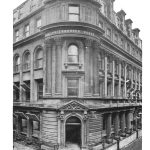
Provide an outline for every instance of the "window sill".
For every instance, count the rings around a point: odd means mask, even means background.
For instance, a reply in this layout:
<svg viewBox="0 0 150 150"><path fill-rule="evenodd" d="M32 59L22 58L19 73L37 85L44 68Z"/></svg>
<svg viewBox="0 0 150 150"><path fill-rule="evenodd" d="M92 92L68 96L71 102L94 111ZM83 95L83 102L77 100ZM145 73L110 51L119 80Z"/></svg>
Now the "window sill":
<svg viewBox="0 0 150 150"><path fill-rule="evenodd" d="M26 70L23 70L23 73L30 72L30 69Z"/></svg>
<svg viewBox="0 0 150 150"><path fill-rule="evenodd" d="M39 68L35 67L34 69L35 71L38 70L42 70L44 68L42 67L37 67Z"/></svg>
<svg viewBox="0 0 150 150"><path fill-rule="evenodd" d="M68 66L78 66L79 68L80 69L81 69L83 65L79 63L71 63L68 62L64 63L64 65L67 70Z"/></svg>

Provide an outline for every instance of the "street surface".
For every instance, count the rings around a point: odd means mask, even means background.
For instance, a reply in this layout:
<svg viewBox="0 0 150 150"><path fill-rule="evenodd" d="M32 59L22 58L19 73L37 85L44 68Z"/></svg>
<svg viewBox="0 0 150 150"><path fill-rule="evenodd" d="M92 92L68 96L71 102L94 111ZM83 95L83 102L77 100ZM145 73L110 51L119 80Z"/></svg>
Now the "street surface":
<svg viewBox="0 0 150 150"><path fill-rule="evenodd" d="M127 147L120 150L142 150L142 138L141 138L137 140L132 143Z"/></svg>

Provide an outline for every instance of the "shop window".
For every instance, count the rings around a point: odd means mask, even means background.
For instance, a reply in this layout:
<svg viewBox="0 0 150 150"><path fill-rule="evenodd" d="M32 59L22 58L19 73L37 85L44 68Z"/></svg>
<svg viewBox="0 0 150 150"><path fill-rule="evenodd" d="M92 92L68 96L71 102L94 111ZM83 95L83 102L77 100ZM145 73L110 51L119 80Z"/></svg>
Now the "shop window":
<svg viewBox="0 0 150 150"><path fill-rule="evenodd" d="M79 6L77 5L69 5L69 21L79 21L79 14L80 16L79 11Z"/></svg>
<svg viewBox="0 0 150 150"><path fill-rule="evenodd" d="M20 86L20 83L19 82L15 82L13 86L13 96L14 102L18 102L19 101L20 93L20 88L19 90Z"/></svg>
<svg viewBox="0 0 150 150"><path fill-rule="evenodd" d="M79 87L78 83L78 79L68 79L67 87L68 91L68 96L73 96L77 97L78 95Z"/></svg>
<svg viewBox="0 0 150 150"><path fill-rule="evenodd" d="M14 73L15 73L19 72L20 68L20 57L17 55L14 59Z"/></svg>
<svg viewBox="0 0 150 150"><path fill-rule="evenodd" d="M42 68L43 66L43 50L40 48L36 51L35 56L35 68Z"/></svg>
<svg viewBox="0 0 150 150"><path fill-rule="evenodd" d="M25 37L28 37L30 34L30 28L28 23L26 26L25 24Z"/></svg>
<svg viewBox="0 0 150 150"><path fill-rule="evenodd" d="M43 79L39 79L41 80L37 80L37 95L38 99L41 99L43 96Z"/></svg>
<svg viewBox="0 0 150 150"><path fill-rule="evenodd" d="M23 70L25 71L30 69L30 53L29 52L25 52L25 53L23 57Z"/></svg>
<svg viewBox="0 0 150 150"><path fill-rule="evenodd" d="M27 119L21 119L21 132L26 133L27 133Z"/></svg>
<svg viewBox="0 0 150 150"><path fill-rule="evenodd" d="M76 45L72 44L71 44L68 49L68 62L71 63L78 63L79 59L78 52L78 47Z"/></svg>
<svg viewBox="0 0 150 150"><path fill-rule="evenodd" d="M33 121L32 124L33 122L32 135L33 136L38 138L39 137L40 129L40 122L38 121Z"/></svg>
<svg viewBox="0 0 150 150"><path fill-rule="evenodd" d="M26 102L29 102L30 100L30 81L24 81L22 85L21 83L21 85L24 91Z"/></svg>

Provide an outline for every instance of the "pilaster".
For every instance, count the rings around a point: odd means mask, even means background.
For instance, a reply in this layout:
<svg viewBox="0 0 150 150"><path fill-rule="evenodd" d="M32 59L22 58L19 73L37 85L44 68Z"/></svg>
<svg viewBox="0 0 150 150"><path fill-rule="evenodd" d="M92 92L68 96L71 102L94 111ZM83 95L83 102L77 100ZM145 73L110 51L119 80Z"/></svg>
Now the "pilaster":
<svg viewBox="0 0 150 150"><path fill-rule="evenodd" d="M107 55L105 53L105 61L104 66L105 64L104 71L104 77L105 75L104 80L104 96L107 97Z"/></svg>
<svg viewBox="0 0 150 150"><path fill-rule="evenodd" d="M90 61L91 63L90 56L91 51L92 41L90 39L86 39L85 42L85 96L91 96L91 70L92 70L90 66L91 66Z"/></svg>
<svg viewBox="0 0 150 150"><path fill-rule="evenodd" d="M118 93L118 97L121 98L121 61L119 59L119 84Z"/></svg>
<svg viewBox="0 0 150 150"><path fill-rule="evenodd" d="M62 76L61 72L62 68L62 39L61 38L57 38L55 39L56 45L56 81L55 79L56 82L55 87L55 91L56 95L61 95L62 93Z"/></svg>

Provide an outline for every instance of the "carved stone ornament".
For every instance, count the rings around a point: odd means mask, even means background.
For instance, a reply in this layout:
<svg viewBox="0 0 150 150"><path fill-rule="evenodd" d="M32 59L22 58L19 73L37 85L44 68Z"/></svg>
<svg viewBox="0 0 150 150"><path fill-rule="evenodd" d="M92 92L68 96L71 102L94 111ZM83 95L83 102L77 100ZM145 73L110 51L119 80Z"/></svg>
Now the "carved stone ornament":
<svg viewBox="0 0 150 150"><path fill-rule="evenodd" d="M89 109L85 106L76 101L72 101L59 108L61 110L67 110L74 111L72 110L77 111L84 111Z"/></svg>

